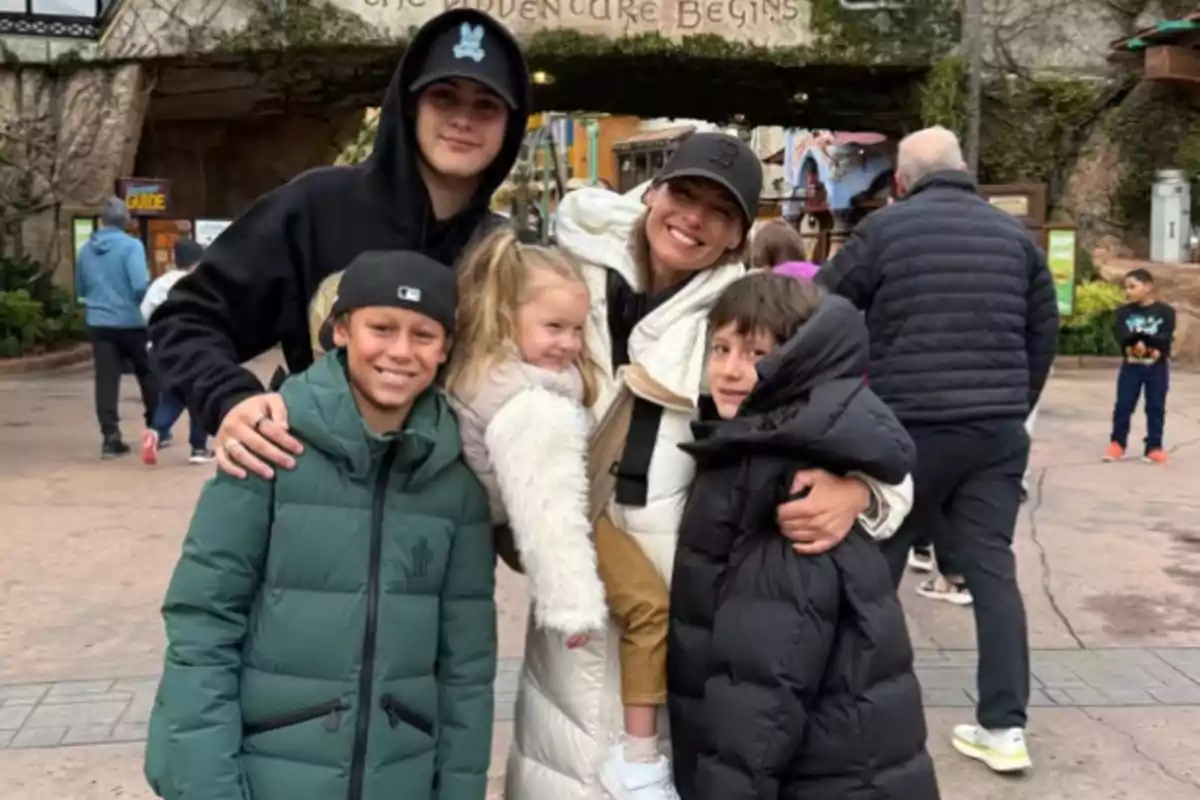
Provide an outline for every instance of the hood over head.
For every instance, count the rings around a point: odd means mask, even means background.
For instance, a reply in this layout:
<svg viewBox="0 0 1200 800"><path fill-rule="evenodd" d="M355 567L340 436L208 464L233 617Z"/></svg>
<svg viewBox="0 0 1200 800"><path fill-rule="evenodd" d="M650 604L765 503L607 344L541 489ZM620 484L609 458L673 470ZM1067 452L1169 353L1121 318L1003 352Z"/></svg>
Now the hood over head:
<svg viewBox="0 0 1200 800"><path fill-rule="evenodd" d="M528 68L518 42L508 30L491 16L473 9L460 8L447 11L431 19L415 33L394 74L380 109L377 132L372 152L364 164L371 185L384 196L387 208L402 216L396 220L398 225L415 227L418 233L413 248L425 251L425 240L438 229L457 228L461 225L475 228L488 213L490 199L515 164L523 142L532 101ZM451 30L465 25L477 34L481 27L486 40L499 44L511 73L507 82L513 95L504 142L498 156L485 173L474 198L464 210L449 220L435 221L417 164L420 154L415 131L416 99L419 93L411 88L425 72L431 49Z"/></svg>
<svg viewBox="0 0 1200 800"><path fill-rule="evenodd" d="M810 464L838 473L859 471L888 483L899 483L910 472L915 459L915 448L906 431L885 404L867 388L868 332L860 313L844 297L827 296L810 319L790 339L758 363L758 383L733 420L696 424L697 441L684 447L702 463L760 453L794 459L799 465Z"/></svg>
<svg viewBox="0 0 1200 800"><path fill-rule="evenodd" d="M88 242L88 246L99 255L107 254L119 244L123 244L124 240L127 235L123 230L113 227L99 229L93 232Z"/></svg>

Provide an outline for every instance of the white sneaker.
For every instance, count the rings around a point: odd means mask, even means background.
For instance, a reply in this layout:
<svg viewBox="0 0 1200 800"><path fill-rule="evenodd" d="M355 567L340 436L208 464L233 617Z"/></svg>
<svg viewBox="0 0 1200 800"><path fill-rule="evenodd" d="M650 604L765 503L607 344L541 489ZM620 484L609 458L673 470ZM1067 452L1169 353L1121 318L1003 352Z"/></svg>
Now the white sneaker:
<svg viewBox="0 0 1200 800"><path fill-rule="evenodd" d="M927 599L938 600L960 606L970 606L973 602L973 597L969 591L963 583L938 575L937 577L921 582L916 588L916 592Z"/></svg>
<svg viewBox="0 0 1200 800"><path fill-rule="evenodd" d="M674 787L669 760L663 755L656 762L648 763L629 762L625 760L623 745L618 743L611 748L609 755L600 767L599 776L602 787L612 800L680 800Z"/></svg>
<svg viewBox="0 0 1200 800"><path fill-rule="evenodd" d="M981 761L996 773L1022 772L1031 768L1032 762L1028 752L1024 730L1020 728L989 730L977 725L959 725L954 727L952 743L956 750L965 756Z"/></svg>
<svg viewBox="0 0 1200 800"><path fill-rule="evenodd" d="M914 548L909 551L907 563L909 569L914 572L925 574L931 573L935 567L934 558L932 554L932 550L927 550L923 552Z"/></svg>

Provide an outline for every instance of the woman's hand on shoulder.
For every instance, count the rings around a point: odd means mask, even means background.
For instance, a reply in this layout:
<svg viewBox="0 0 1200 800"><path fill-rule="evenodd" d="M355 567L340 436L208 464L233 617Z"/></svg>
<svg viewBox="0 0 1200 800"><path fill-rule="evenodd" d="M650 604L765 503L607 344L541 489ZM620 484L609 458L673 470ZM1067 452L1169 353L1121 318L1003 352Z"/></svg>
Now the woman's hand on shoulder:
<svg viewBox="0 0 1200 800"><path fill-rule="evenodd" d="M296 465L293 456L303 452L303 446L288 432L287 409L279 393L265 393L246 398L233 407L225 416L217 433L215 444L216 460L221 471L240 479L247 478L247 470L269 480L275 475L271 465L290 469Z"/></svg>
<svg viewBox="0 0 1200 800"><path fill-rule="evenodd" d="M795 499L786 501L777 507L777 518L782 534L793 542L793 549L799 554L812 555L827 552L842 542L852 529L859 517L870 506L870 491L862 481L853 477L839 477L821 469L799 471L793 476L789 496L804 495Z"/></svg>

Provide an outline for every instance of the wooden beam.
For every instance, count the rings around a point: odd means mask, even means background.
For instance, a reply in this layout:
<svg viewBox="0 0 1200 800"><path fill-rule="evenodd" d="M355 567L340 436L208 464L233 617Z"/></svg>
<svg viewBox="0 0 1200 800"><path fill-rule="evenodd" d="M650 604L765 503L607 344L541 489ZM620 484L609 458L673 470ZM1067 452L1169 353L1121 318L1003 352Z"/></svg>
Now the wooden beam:
<svg viewBox="0 0 1200 800"><path fill-rule="evenodd" d="M1200 51L1175 45L1162 45L1147 48L1145 52L1144 76L1146 80L1200 85Z"/></svg>

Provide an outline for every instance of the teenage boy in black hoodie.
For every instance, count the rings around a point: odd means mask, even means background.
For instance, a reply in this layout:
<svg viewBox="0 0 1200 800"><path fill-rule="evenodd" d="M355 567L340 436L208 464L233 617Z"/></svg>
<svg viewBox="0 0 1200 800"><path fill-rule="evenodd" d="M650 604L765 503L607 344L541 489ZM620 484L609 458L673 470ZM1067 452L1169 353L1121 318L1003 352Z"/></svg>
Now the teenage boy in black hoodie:
<svg viewBox="0 0 1200 800"><path fill-rule="evenodd" d="M927 753L921 691L913 671L913 652L887 563L875 543L857 526L841 544L820 556L799 555L779 532L775 511L797 469L822 468L836 473L859 472L896 484L913 468L915 452L911 439L886 405L867 388L868 334L861 316L848 301L783 275L757 272L727 287L710 312L711 347L707 375L719 423L697 423L697 441L685 447L697 461L697 473L681 524L672 580L668 649L669 705L676 784L681 800L937 800L938 790L933 764Z"/></svg>
<svg viewBox="0 0 1200 800"><path fill-rule="evenodd" d="M280 344L290 372L304 371L314 361L308 307L324 281L341 272L360 252L413 250L449 266L491 217L489 199L513 167L523 141L531 101L528 70L516 40L501 24L479 10L453 9L430 20L414 35L384 98L372 156L361 165L313 169L260 199L211 245L199 267L176 287L156 314L150 331L161 374L169 389L184 395L216 438L216 455L221 470L243 478L248 470L270 479L272 464L290 469L302 447L287 431L286 409L277 394L267 394L257 377L240 364Z"/></svg>

